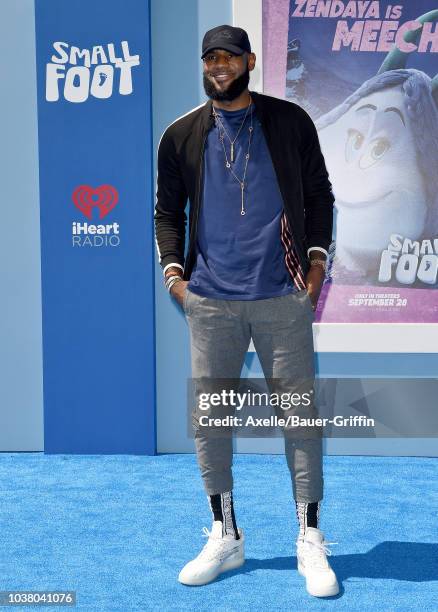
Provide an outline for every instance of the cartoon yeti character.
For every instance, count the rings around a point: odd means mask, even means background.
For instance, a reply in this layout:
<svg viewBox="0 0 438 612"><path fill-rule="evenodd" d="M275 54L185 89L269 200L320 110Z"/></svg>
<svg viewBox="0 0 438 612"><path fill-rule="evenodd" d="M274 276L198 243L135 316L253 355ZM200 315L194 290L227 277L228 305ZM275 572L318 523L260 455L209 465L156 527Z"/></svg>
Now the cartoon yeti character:
<svg viewBox="0 0 438 612"><path fill-rule="evenodd" d="M395 48L388 55L377 74L365 82L341 104L322 116L315 122L335 195L337 212L336 229L336 253L333 244L330 250L331 260L330 277L348 282L376 282L381 252L387 247L391 233L415 240L438 237L438 74L432 79L422 71L405 68L408 55ZM438 20L438 9L417 18L421 23ZM415 42L422 29L405 35L406 42Z"/></svg>

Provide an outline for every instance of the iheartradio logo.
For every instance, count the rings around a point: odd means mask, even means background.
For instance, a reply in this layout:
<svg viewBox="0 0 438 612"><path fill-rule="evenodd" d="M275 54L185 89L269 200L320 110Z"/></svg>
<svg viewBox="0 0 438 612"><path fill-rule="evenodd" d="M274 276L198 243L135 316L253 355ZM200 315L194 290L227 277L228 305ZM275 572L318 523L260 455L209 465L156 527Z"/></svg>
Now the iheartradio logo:
<svg viewBox="0 0 438 612"><path fill-rule="evenodd" d="M111 185L106 184L96 187L92 187L89 185L81 185L75 188L72 195L72 199L75 206L87 219L92 220L98 210L98 219L102 220L115 208L119 201L119 195L117 189ZM119 223L115 222L102 224L93 224L93 223L73 221L72 228L72 245L81 247L88 246L92 247L113 246L119 246L120 242L119 227Z"/></svg>
<svg viewBox="0 0 438 612"><path fill-rule="evenodd" d="M93 207L99 208L99 219L103 219L117 204L119 200L119 196L117 191L112 185L102 185L96 188L94 188L88 185L79 185L74 191L72 195L73 202L78 209L89 219L92 220L92 211Z"/></svg>

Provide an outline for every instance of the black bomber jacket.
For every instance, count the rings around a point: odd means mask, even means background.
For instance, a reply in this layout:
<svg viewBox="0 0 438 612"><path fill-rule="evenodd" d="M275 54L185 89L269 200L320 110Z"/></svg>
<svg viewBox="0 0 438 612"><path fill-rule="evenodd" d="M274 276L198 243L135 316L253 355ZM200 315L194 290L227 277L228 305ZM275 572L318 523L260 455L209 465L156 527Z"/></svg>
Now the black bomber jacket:
<svg viewBox="0 0 438 612"><path fill-rule="evenodd" d="M308 272L309 264L306 250L310 247L321 247L328 251L332 238L334 196L314 123L305 110L295 103L251 91L250 94L255 106L255 113L260 121L274 167L283 201L284 208L297 254L304 273ZM208 101L172 123L163 133L158 148L158 169L155 214L155 235L160 263L163 269L174 262L184 268L183 280L189 280L194 263L198 220L203 188L203 163L204 147L208 132L213 127L212 100ZM185 229L187 218L185 210L189 198L189 240L187 252L185 257Z"/></svg>

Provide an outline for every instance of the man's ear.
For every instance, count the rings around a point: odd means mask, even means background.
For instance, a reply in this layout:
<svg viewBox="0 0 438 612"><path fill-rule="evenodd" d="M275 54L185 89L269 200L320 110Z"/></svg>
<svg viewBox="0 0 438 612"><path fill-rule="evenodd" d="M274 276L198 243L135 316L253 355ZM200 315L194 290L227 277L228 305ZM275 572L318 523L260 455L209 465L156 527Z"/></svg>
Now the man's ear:
<svg viewBox="0 0 438 612"><path fill-rule="evenodd" d="M256 57L255 53L250 53L247 55L248 61L248 70L250 71L254 70L254 69L256 62Z"/></svg>

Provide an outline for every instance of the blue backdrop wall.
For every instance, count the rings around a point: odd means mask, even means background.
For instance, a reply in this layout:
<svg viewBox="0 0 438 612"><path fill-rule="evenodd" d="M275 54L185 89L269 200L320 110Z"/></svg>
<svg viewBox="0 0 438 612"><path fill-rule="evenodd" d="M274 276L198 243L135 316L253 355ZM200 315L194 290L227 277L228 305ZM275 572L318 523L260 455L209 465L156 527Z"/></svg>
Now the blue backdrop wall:
<svg viewBox="0 0 438 612"><path fill-rule="evenodd" d="M155 396L154 341L153 232L152 221L151 96L149 22L149 2L145 0L128 0L122 4L117 0L77 0L73 3L60 3L55 0L36 0L36 13L42 276L45 451L77 453L153 453L155 448L154 415Z"/></svg>
<svg viewBox="0 0 438 612"><path fill-rule="evenodd" d="M0 352L0 398L1 404L0 451L42 451L44 446L40 244L38 169L34 0L3 0L0 5L1 72L8 86L3 88L0 103L1 140L0 149L3 194L2 201L3 234L0 243L1 274L0 333L2 344ZM232 0L217 3L210 0L188 0L183 3L176 0L151 0L153 112L154 155L160 135L169 122L204 101L199 54L201 36L207 28L232 20ZM156 315L157 402L158 449L162 452L193 452L193 441L185 436L185 383L189 373L189 349L187 328L183 315L169 299L163 287L159 267L155 261ZM316 355L319 374L323 376L437 376L438 355L328 354ZM331 440L325 446L328 453L438 455L436 440L402 440ZM269 445L247 448L239 442L237 451L282 452L281 446ZM245 372L255 376L260 372L258 360L254 355L248 355ZM16 58L20 68L9 61L10 56Z"/></svg>

